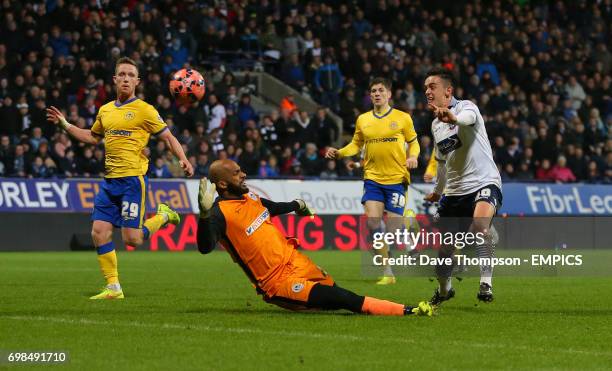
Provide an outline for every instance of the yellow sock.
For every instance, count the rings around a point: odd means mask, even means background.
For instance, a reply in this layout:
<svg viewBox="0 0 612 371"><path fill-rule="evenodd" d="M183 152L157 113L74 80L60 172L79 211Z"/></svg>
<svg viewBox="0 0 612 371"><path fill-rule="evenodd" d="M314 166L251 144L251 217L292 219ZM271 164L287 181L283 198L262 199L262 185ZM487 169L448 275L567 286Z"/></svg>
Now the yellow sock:
<svg viewBox="0 0 612 371"><path fill-rule="evenodd" d="M117 258L113 243L112 241L97 248L98 256L98 261L103 274L108 284L116 284L119 282L118 277L117 262Z"/></svg>
<svg viewBox="0 0 612 371"><path fill-rule="evenodd" d="M167 218L163 215L157 214L152 217L148 219L144 222L143 232L145 241L153 234L159 230L167 221Z"/></svg>

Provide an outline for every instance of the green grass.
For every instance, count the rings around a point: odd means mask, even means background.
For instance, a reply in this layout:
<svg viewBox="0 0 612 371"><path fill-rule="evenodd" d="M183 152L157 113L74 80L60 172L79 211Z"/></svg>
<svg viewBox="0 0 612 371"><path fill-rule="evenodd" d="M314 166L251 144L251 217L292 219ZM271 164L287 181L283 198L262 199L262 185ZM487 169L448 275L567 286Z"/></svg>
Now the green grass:
<svg viewBox="0 0 612 371"><path fill-rule="evenodd" d="M371 369L389 370L414 368L435 369L603 369L612 367L612 278L578 277L500 277L495 279L496 301L487 305L476 303L477 278L468 278L456 283L457 297L444 305L436 317L374 317L343 313L292 313L265 303L257 296L239 267L222 251L204 257L195 252L174 253L120 252L119 257L121 280L127 298L122 301L91 301L86 298L102 285L94 253L0 253L0 350L67 350L71 361L64 368L96 370L113 368L134 370L173 369L251 370L288 369L306 370ZM309 255L330 273L340 285L362 294L409 303L429 298L435 285L426 278L404 277L394 286L378 287L361 275L359 252L323 251Z"/></svg>

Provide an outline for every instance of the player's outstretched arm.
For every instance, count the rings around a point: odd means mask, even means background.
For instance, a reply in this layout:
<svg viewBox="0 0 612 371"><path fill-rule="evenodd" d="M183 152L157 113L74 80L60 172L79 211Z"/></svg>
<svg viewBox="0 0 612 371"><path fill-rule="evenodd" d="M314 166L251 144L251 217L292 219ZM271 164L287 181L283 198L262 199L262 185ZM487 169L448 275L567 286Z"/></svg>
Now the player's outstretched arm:
<svg viewBox="0 0 612 371"><path fill-rule="evenodd" d="M91 130L79 128L69 123L59 109L53 106L49 106L51 107L47 107L46 112L47 120L58 126L64 130L70 135L76 139L82 142L94 145L100 142L103 137L93 134Z"/></svg>
<svg viewBox="0 0 612 371"><path fill-rule="evenodd" d="M262 203L270 212L271 216L281 215L289 213L294 211L297 215L304 216L314 216L314 211L310 209L304 200L298 199L294 200L290 202L275 202L267 199L261 198Z"/></svg>
<svg viewBox="0 0 612 371"><path fill-rule="evenodd" d="M200 218L198 222L197 243L198 249L203 255L213 251L225 228L225 222L222 214L213 208L216 191L216 186L206 178L200 180L198 199L200 214Z"/></svg>
<svg viewBox="0 0 612 371"><path fill-rule="evenodd" d="M167 143L171 151L175 156L179 158L180 165L184 172L187 177L193 176L194 170L191 164L186 157L186 156L181 145L173 134L169 130L165 130L158 136Z"/></svg>

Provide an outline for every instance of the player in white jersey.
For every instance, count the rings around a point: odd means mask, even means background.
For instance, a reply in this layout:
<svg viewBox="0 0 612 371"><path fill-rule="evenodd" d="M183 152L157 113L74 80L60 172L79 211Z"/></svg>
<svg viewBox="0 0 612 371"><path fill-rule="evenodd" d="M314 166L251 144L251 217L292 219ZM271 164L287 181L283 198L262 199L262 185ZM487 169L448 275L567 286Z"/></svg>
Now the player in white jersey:
<svg viewBox="0 0 612 371"><path fill-rule="evenodd" d="M476 246L476 251L479 258L492 258L497 237L495 230L491 226L492 219L502 204L501 178L493 157L483 118L477 106L469 100L457 100L453 95L453 77L446 69L434 69L427 74L424 88L429 108L435 117L432 123L432 129L436 159L439 163L434 191L425 197L426 201L439 202L438 212L439 218L469 218L468 228L472 233L483 233L485 242ZM455 293L451 283L451 275L452 267L441 267L436 268L439 284L431 300L432 304L438 304L453 297ZM477 298L482 301L489 302L493 300L492 285L492 267L488 265L480 265L480 284ZM440 254L446 257L454 254L454 246L440 249Z"/></svg>

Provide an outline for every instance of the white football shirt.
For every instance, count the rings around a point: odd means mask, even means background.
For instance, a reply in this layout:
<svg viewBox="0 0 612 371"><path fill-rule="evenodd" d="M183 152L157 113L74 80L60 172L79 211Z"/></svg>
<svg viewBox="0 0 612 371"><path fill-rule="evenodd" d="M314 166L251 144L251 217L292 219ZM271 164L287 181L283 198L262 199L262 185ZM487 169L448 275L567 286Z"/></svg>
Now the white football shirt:
<svg viewBox="0 0 612 371"><path fill-rule="evenodd" d="M476 122L471 125L457 125L445 123L435 118L432 123L432 130L437 159L447 163L440 163L440 166L446 166L446 183L444 194L448 196L466 195L475 192L485 186L493 184L501 189L501 176L494 161L483 118L477 106L469 100L458 100L452 97L449 108L455 116L465 110L472 110L476 115Z"/></svg>

